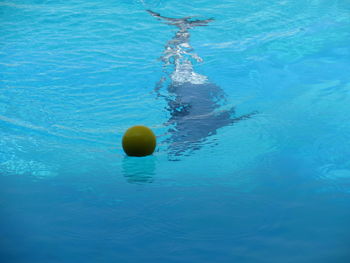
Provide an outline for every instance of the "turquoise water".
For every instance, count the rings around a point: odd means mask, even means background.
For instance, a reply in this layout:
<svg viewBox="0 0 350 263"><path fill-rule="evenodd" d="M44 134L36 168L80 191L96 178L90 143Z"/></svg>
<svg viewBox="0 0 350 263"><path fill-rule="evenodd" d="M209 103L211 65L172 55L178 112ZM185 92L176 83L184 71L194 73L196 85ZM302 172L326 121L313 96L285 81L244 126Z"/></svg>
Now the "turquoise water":
<svg viewBox="0 0 350 263"><path fill-rule="evenodd" d="M1 262L268 262L350 262L350 209L350 2L346 0L274 1L125 1L12 1L2 0L0 4L0 256ZM137 124L150 126L158 137L157 151L151 156L142 158L126 157L121 148L121 138L126 129ZM191 48L173 44L169 52L165 47L178 31L175 25L167 25L144 10L148 9L174 19L194 15L190 20L214 18L206 25L189 29ZM177 68L176 61L191 61L191 72ZM186 100L183 108L171 108L171 101ZM179 59L172 52L178 48L189 52ZM240 116L249 116L233 122Z"/></svg>

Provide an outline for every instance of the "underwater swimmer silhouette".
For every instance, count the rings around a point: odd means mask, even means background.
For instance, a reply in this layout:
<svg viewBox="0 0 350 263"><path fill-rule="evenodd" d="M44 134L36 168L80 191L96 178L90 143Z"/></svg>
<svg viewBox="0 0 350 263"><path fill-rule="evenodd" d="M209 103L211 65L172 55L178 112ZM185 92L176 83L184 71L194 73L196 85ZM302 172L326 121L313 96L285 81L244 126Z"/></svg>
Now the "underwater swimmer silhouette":
<svg viewBox="0 0 350 263"><path fill-rule="evenodd" d="M216 131L220 128L251 117L255 113L252 113L236 117L234 107L224 110L222 110L226 95L223 90L215 84L209 82L206 76L194 72L192 61L202 62L202 60L198 55L192 52L193 50L189 42L190 38L189 29L199 26L205 26L215 19L193 20L192 17L174 18L165 17L150 10L146 10L148 13L169 25L176 26L178 29L173 38L166 43L162 58L165 68L171 66L172 70L169 74L170 83L167 84L167 96L161 95L160 90L167 78L162 78L155 89L158 95L166 99L170 116L169 120L165 125L172 125L169 130L170 136L166 141L169 146L169 154L173 156L180 156L188 152L199 149L205 140L210 136L216 134Z"/></svg>

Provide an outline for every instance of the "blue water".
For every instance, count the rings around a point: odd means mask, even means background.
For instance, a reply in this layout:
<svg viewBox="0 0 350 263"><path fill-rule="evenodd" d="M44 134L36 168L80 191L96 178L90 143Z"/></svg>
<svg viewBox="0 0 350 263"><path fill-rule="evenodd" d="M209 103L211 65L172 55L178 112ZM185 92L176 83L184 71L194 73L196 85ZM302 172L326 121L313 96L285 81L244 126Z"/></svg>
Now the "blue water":
<svg viewBox="0 0 350 263"><path fill-rule="evenodd" d="M211 262L294 262L350 262L350 25L350 2L346 0L217 1L131 0L81 1L0 0L0 259L1 263L16 262L151 262ZM173 97L167 88L175 65L167 65L157 58L164 57L164 47L177 31L175 26L165 24L150 15L146 9L174 18L193 16L197 19L215 19L207 25L190 29L190 44L203 62L192 61L194 70L223 92L225 98L220 103L222 109L235 107L235 117L253 113L249 118L234 123L214 127L211 122L219 120L203 116L197 129L184 117L169 125L172 116L167 99ZM121 138L126 129L138 123L151 127L157 136L158 145L154 155L142 158L126 157L121 147ZM166 81L157 96L158 82L165 77ZM204 129L208 133L197 135ZM185 143L180 142L184 133Z"/></svg>

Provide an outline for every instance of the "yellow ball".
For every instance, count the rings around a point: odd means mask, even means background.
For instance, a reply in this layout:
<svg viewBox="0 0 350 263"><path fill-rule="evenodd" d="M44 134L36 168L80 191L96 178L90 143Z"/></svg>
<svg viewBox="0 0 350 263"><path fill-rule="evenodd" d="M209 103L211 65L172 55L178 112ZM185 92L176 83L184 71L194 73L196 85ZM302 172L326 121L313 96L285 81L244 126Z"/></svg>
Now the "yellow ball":
<svg viewBox="0 0 350 263"><path fill-rule="evenodd" d="M147 127L139 125L141 126L134 126L128 129L125 133L122 139L122 145L123 149L127 155L132 156L138 156L138 157L150 155L154 152L156 145L156 138L152 130Z"/></svg>

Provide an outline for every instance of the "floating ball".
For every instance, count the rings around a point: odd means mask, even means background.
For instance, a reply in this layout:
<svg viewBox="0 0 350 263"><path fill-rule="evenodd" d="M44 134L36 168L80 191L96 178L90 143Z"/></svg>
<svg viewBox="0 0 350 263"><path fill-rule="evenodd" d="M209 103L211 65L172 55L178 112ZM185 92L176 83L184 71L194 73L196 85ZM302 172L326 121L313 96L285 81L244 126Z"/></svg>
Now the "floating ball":
<svg viewBox="0 0 350 263"><path fill-rule="evenodd" d="M143 126L133 126L126 131L122 139L122 145L123 149L127 155L132 156L136 156L138 157L150 155L154 152L156 145L156 138L152 130L147 127Z"/></svg>

